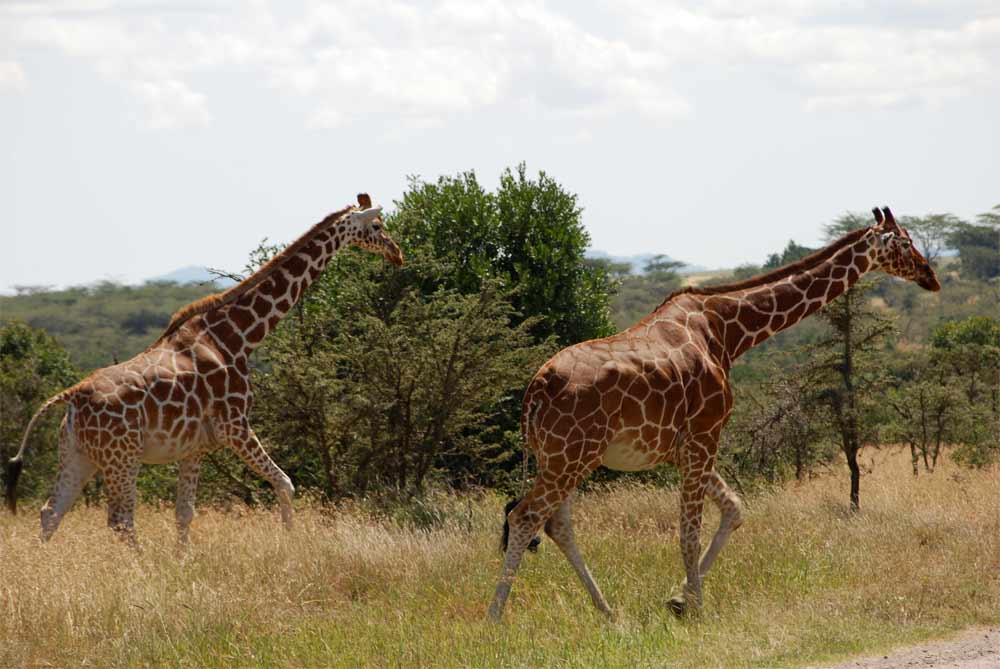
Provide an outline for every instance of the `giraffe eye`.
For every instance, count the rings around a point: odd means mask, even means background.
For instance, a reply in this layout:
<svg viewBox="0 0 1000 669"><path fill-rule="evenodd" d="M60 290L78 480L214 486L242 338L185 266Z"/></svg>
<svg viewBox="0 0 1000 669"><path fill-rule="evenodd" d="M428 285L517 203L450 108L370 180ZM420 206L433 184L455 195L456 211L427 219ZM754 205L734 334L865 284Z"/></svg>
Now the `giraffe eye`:
<svg viewBox="0 0 1000 669"><path fill-rule="evenodd" d="M381 227L379 224L374 224L372 227L372 229L376 232L380 231Z"/></svg>

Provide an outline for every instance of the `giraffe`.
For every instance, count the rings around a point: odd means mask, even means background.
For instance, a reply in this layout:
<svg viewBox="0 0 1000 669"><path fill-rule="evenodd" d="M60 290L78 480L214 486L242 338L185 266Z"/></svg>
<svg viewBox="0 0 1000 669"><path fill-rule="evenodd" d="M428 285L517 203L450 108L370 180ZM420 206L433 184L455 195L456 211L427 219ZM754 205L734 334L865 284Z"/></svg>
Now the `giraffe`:
<svg viewBox="0 0 1000 669"><path fill-rule="evenodd" d="M746 351L811 314L841 294L868 271L878 270L912 281L930 292L941 289L934 272L888 209L873 209L875 224L849 233L796 263L744 281L707 288L687 287L673 293L654 311L631 328L610 337L588 341L563 349L541 367L526 389L520 423L525 442L535 455L538 473L529 491L506 517L502 547L505 554L501 575L487 616L499 620L525 549L542 528L567 558L598 609L610 617L612 611L576 546L571 515L575 488L599 466L624 471L646 470L664 462L674 464L681 474L679 538L686 576L679 593L667 601L676 615L700 608L703 580L728 538L743 523L741 501L714 469L719 437L732 409L733 397L728 378L733 361ZM720 508L721 522L705 553L699 556L702 513L706 495Z"/></svg>
<svg viewBox="0 0 1000 669"><path fill-rule="evenodd" d="M381 206L373 206L368 194L358 194L358 206L349 206L324 218L245 280L225 291L198 300L176 311L162 335L147 349L126 362L101 369L44 402L28 424L18 453L8 462L6 491L9 509L16 514L16 486L29 436L42 414L55 405L68 406L58 435L59 465L55 488L41 511L41 538L48 541L88 480L98 471L103 475L108 497L108 525L121 536L137 546L134 522L137 477L141 464L179 463L175 519L180 547L187 545L201 463L204 454L221 447L230 447L245 463L276 489L284 526L291 527L294 488L288 476L271 460L247 421L252 402L248 361L250 354L288 312L340 248L354 244L401 266L404 259L398 246L383 229Z"/></svg>

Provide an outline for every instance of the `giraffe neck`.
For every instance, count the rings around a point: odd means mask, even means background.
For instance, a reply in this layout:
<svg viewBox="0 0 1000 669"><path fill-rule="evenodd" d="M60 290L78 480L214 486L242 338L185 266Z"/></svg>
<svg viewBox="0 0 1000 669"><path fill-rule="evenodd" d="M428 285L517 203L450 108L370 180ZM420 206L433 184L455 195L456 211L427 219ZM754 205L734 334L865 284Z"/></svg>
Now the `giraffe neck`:
<svg viewBox="0 0 1000 669"><path fill-rule="evenodd" d="M204 321L205 329L217 343L234 357L248 356L289 312L338 251L352 239L357 225L349 216L333 223L329 218L304 235L245 281L252 286L231 303L205 314ZM266 272L266 277L257 276Z"/></svg>
<svg viewBox="0 0 1000 669"><path fill-rule="evenodd" d="M722 357L727 366L742 354L774 335L796 324L845 292L876 265L875 252L871 242L871 235L867 234L847 244L830 257L800 271L759 286L731 292L702 296L705 314L714 313L719 318L709 318L722 349Z"/></svg>

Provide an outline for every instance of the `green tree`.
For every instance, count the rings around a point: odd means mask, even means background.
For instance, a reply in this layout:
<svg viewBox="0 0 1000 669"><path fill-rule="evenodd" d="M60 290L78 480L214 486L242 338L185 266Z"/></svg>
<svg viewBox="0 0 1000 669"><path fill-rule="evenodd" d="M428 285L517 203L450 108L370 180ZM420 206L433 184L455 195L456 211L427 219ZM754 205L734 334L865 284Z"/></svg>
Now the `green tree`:
<svg viewBox="0 0 1000 669"><path fill-rule="evenodd" d="M769 482L781 482L791 473L798 481L807 477L817 465L828 464L837 452L837 447L823 425L810 376L804 373L801 364L784 370L767 363L760 363L759 382L745 382L737 385L734 411L730 422L723 434L720 465L734 481L759 478Z"/></svg>
<svg viewBox="0 0 1000 669"><path fill-rule="evenodd" d="M959 444L958 458L970 464L980 465L993 461L1000 450L1000 320L986 316L977 316L958 321L948 322L938 327L931 336L932 354L936 363L949 374L950 384L964 395L966 416L965 427L954 440Z"/></svg>
<svg viewBox="0 0 1000 669"><path fill-rule="evenodd" d="M774 253L769 255L763 266L764 271L779 268L797 261L806 256L812 253L815 249L798 244L790 239L784 250L780 254Z"/></svg>
<svg viewBox="0 0 1000 669"><path fill-rule="evenodd" d="M878 394L881 389L882 356L886 338L894 329L890 320L871 307L867 296L874 286L874 280L863 279L820 311L820 316L829 326L828 336L816 345L816 357L811 367L820 392L818 396L828 410L832 429L839 439L851 474L850 500L852 511L860 508L860 469L857 458L862 445L878 441L879 410Z"/></svg>
<svg viewBox="0 0 1000 669"><path fill-rule="evenodd" d="M617 287L617 291L613 299L615 325L618 330L622 330L634 324L654 310L672 292L680 287L682 282L677 270L684 264L670 259L663 255L656 255L649 260L644 268L643 273L624 276Z"/></svg>
<svg viewBox="0 0 1000 669"><path fill-rule="evenodd" d="M893 330L892 322L871 305L869 295L878 279L864 277L820 311L820 317L829 327L827 336L815 345L815 355L810 366L818 397L827 409L831 427L839 441L850 471L850 503L853 511L860 508L860 468L856 459L863 444L877 441L879 404L878 396L884 369L883 357L885 340ZM846 232L866 225L867 218L853 214L846 214L825 227L828 240L836 239Z"/></svg>
<svg viewBox="0 0 1000 669"><path fill-rule="evenodd" d="M321 489L327 497L368 494L385 488L409 495L420 494L435 476L453 485L470 482L491 483L504 471L491 465L510 457L517 434L504 434L496 415L511 410L510 399L517 397L531 375L555 348L554 340L535 344L530 332L537 320L520 318L495 281L485 282L477 293L464 294L453 288L440 287L428 295L421 291L422 279L440 272L441 265L427 246L407 249L407 265L402 271L352 253L339 260L332 277L319 283L298 312L284 322L265 347L266 357L255 379L258 399L257 417L263 433L275 444L275 452L300 487Z"/></svg>
<svg viewBox="0 0 1000 669"><path fill-rule="evenodd" d="M0 326L0 463L4 463L15 454L29 420L44 400L71 385L78 379L78 372L71 363L67 353L54 338L43 331L20 322L9 322ZM29 449L27 457L31 459L20 484L23 496L38 495L53 479L58 454L56 446L56 422L50 419L38 427L31 436L34 447Z"/></svg>
<svg viewBox="0 0 1000 669"><path fill-rule="evenodd" d="M970 403L985 402L994 413L1000 413L1000 319L987 316L973 316L960 321L944 323L934 330L930 341L940 362L950 370L955 380L961 383L965 394Z"/></svg>
<svg viewBox="0 0 1000 669"><path fill-rule="evenodd" d="M959 251L963 275L984 280L990 280L1000 276L1000 204L991 211L980 215L976 224L961 222L955 223L947 239L949 245Z"/></svg>
<svg viewBox="0 0 1000 669"><path fill-rule="evenodd" d="M910 449L913 475L919 475L919 461L923 461L925 472L934 472L943 444L960 442L966 432L967 404L953 377L945 367L939 364L936 356L920 351L906 354L895 361L891 373L892 382L885 395L885 402L892 410L889 426L889 436L908 445Z"/></svg>
<svg viewBox="0 0 1000 669"><path fill-rule="evenodd" d="M918 250L935 267L942 251L947 247L949 237L957 227L962 224L961 220L951 214L932 214L921 217L903 216L900 222L911 236Z"/></svg>
<svg viewBox="0 0 1000 669"><path fill-rule="evenodd" d="M563 346L614 332L610 317L611 280L604 266L588 262L584 255L591 239L582 224L582 211L575 196L542 171L536 179L529 178L524 163L502 173L499 187L493 194L483 188L472 171L453 177L442 177L434 184L413 179L389 222L403 247L429 246L429 253L448 269L439 275L428 278L421 290L427 295L440 286L468 294L479 292L485 283L496 280L501 289L509 291L515 311L523 318L539 318L532 331L537 342L554 335Z"/></svg>

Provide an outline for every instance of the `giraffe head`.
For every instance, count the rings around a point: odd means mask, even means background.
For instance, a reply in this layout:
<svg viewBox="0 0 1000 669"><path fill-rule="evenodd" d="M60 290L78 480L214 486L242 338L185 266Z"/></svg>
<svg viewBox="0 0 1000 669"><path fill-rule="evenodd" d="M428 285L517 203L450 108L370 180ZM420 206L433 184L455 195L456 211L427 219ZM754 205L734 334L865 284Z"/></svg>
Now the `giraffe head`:
<svg viewBox="0 0 1000 669"><path fill-rule="evenodd" d="M891 275L915 282L922 288L935 292L940 290L940 284L933 269L929 263L915 247L908 232L896 222L889 208L884 206L881 210L872 208L876 223L872 228L874 232L875 260L879 269Z"/></svg>
<svg viewBox="0 0 1000 669"><path fill-rule="evenodd" d="M359 206L347 215L347 228L349 236L347 241L378 255L398 266L403 265L403 254L396 242L385 232L381 206L373 206L371 199L367 193L362 193L357 196Z"/></svg>

